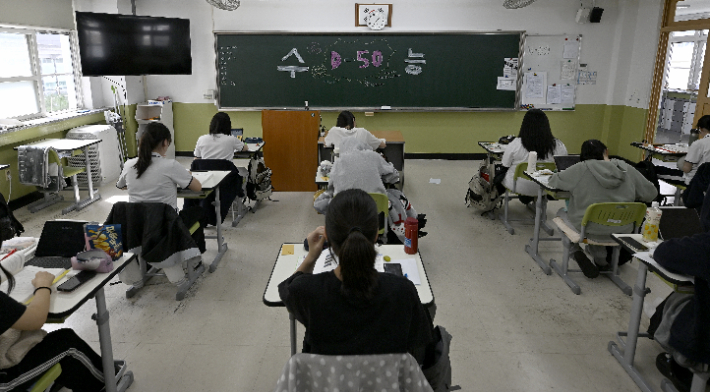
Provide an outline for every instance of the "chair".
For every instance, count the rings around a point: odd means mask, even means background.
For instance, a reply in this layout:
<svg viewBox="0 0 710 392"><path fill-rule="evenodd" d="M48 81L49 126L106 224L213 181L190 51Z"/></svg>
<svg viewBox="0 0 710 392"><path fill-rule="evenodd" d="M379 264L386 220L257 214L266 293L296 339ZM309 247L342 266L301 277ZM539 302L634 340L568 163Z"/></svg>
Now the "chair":
<svg viewBox="0 0 710 392"><path fill-rule="evenodd" d="M556 217L552 220L562 232L562 240L564 248L562 266L553 259L550 260L550 265L563 279L573 292L579 296L581 289L568 274L572 272L581 272L581 270L570 270L568 266L572 243L580 243L613 247L612 262L612 270L600 272L606 275L627 295L632 295L632 289L619 277L618 266L620 251L620 244L612 240L599 242L586 238L586 229L589 222L604 226L620 227L633 223L635 229L639 227L645 215L646 207L645 203L631 202L608 202L592 204L587 208L581 224L581 233L576 228L571 226L560 217Z"/></svg>
<svg viewBox="0 0 710 392"><path fill-rule="evenodd" d="M385 245L387 242L388 227L389 213L389 200L387 194L377 193L368 193L375 201L377 206L380 230L379 231L379 237Z"/></svg>
<svg viewBox="0 0 710 392"><path fill-rule="evenodd" d="M38 379L29 390L29 392L40 392L45 391L49 392L56 379L61 375L62 369L60 364L58 362L54 365Z"/></svg>
<svg viewBox="0 0 710 392"><path fill-rule="evenodd" d="M189 229L183 224L182 220L171 206L161 203L135 203L119 202L114 205L104 224L121 224L121 231L124 251L137 254L142 278L143 285L154 276L165 276L164 272L159 274L160 264L168 262L172 265L187 263L187 283L180 285L177 290L176 300L182 300L189 289L205 269L201 262L201 254L195 241L191 235L201 227L199 222L194 223ZM133 286L126 291L126 298L132 298L142 286L137 287Z"/></svg>
<svg viewBox="0 0 710 392"><path fill-rule="evenodd" d="M505 226L507 230L512 236L515 232L510 222L515 221L527 221L534 222L534 218L529 218L525 219L521 218L517 219L508 219L509 204L509 200L514 197L510 193L516 193L516 187L518 179L521 178L525 179L523 172L527 170L527 162L519 164L515 167L513 189L507 189L503 195L503 214L498 216L499 218ZM536 171L547 169L553 171L557 170L554 162L536 162ZM553 235L553 231L545 225L543 228L547 231L549 235Z"/></svg>
<svg viewBox="0 0 710 392"><path fill-rule="evenodd" d="M335 356L299 353L292 356L284 367L283 372L277 383L275 392L296 392L321 390L347 392L403 391L416 392L433 391L415 358L409 353L397 354Z"/></svg>
<svg viewBox="0 0 710 392"><path fill-rule="evenodd" d="M85 167L78 167L68 166L65 159L60 159L57 151L52 148L34 148L30 146L24 146L19 149L18 156L19 175L20 183L27 185L32 185L40 187L40 192L44 193L44 198L28 205L28 210L33 213L65 199L59 192L64 189L64 185L63 178L71 178L75 201L78 204L80 200L79 189L77 174L87 171ZM57 165L58 171L54 181L49 174L49 169L53 164ZM72 156L82 155L82 150L73 150ZM43 164L37 165L38 160L42 160Z"/></svg>

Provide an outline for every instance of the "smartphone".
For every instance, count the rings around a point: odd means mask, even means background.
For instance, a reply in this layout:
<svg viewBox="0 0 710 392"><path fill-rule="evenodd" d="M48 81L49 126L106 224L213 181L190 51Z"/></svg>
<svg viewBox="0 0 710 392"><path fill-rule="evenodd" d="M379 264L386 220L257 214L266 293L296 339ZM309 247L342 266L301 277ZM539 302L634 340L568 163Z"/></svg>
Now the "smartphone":
<svg viewBox="0 0 710 392"><path fill-rule="evenodd" d="M71 292L96 275L96 271L90 270L85 270L80 272L57 287L57 291L67 292Z"/></svg>
<svg viewBox="0 0 710 392"><path fill-rule="evenodd" d="M393 274L399 276L403 276L403 272L402 269L401 264L397 263L387 263L383 264L385 272Z"/></svg>
<svg viewBox="0 0 710 392"><path fill-rule="evenodd" d="M623 237L622 240L624 242L630 247L637 251L647 251L648 247L631 238L625 237Z"/></svg>

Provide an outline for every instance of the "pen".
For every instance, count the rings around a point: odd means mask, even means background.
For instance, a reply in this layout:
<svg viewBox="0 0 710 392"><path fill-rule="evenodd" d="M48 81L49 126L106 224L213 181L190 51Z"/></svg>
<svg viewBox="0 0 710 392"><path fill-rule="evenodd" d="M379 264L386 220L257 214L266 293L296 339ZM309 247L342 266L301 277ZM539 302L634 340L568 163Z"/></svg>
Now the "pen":
<svg viewBox="0 0 710 392"><path fill-rule="evenodd" d="M7 258L13 254L18 250L15 248L16 249L12 249L9 253L5 255L2 259L3 260Z"/></svg>
<svg viewBox="0 0 710 392"><path fill-rule="evenodd" d="M71 269L66 269L65 271L60 274L56 276L52 283L52 285L56 284L59 280L63 278ZM29 305L27 304L31 303L34 298L34 294L33 296L28 299L28 300L24 302L24 305Z"/></svg>

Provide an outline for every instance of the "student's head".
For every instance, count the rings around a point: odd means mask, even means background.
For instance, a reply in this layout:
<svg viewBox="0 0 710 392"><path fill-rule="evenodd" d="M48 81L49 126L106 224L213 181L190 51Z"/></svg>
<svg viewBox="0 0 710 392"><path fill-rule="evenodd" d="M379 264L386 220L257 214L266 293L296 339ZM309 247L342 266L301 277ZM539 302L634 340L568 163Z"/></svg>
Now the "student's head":
<svg viewBox="0 0 710 392"><path fill-rule="evenodd" d="M152 152L160 152L167 148L172 141L170 132L166 126L161 123L154 122L147 125L146 129L140 139L138 155L138 161L135 167L138 173L137 177L139 178L151 164L152 156Z"/></svg>
<svg viewBox="0 0 710 392"><path fill-rule="evenodd" d="M591 139L584 142L581 147L580 161L591 160L605 160L606 157L608 157L608 153L606 145L600 141L595 139Z"/></svg>
<svg viewBox="0 0 710 392"><path fill-rule="evenodd" d="M526 113L522 122L519 134L523 146L530 152L535 151L540 159L545 159L549 157L553 154L556 145L556 141L552 134L548 118L542 110L536 109L532 109Z"/></svg>
<svg viewBox="0 0 710 392"><path fill-rule="evenodd" d="M696 127L700 133L701 132L710 133L710 115L704 115L699 119Z"/></svg>
<svg viewBox="0 0 710 392"><path fill-rule="evenodd" d="M329 204L326 215L326 235L332 250L338 258L342 280L341 292L352 300L367 300L372 298L377 284L377 273L374 267L375 260L377 256L374 246L378 233L378 213L376 203L370 195L360 189L350 189L337 194Z"/></svg>
<svg viewBox="0 0 710 392"><path fill-rule="evenodd" d="M349 111L342 111L339 115L336 122L336 126L341 128L350 129L354 128L355 126L355 116Z"/></svg>
<svg viewBox="0 0 710 392"><path fill-rule="evenodd" d="M210 134L218 134L231 135L231 120L228 114L223 112L217 112L213 117L210 124L209 131Z"/></svg>

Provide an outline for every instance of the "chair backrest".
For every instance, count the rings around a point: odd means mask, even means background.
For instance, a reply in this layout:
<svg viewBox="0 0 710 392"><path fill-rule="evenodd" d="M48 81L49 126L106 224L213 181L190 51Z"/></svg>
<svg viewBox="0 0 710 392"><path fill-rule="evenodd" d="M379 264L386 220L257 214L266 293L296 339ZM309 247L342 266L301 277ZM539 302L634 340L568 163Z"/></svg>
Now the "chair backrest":
<svg viewBox="0 0 710 392"><path fill-rule="evenodd" d="M638 227L643 219L647 208L644 203L636 202L606 202L604 203L595 203L587 207L581 223L583 231L589 222L605 226L609 226L618 227L627 225L633 223L635 227Z"/></svg>
<svg viewBox="0 0 710 392"><path fill-rule="evenodd" d="M383 390L392 391L433 392L417 362L410 353L396 354L338 356L321 355L299 353L291 357L285 366L277 384L275 391L280 392L292 392L308 390L337 390L341 392L378 391Z"/></svg>
<svg viewBox="0 0 710 392"><path fill-rule="evenodd" d="M386 194L378 193L369 193L370 196L375 200L377 207L379 222L379 234L384 236L386 227L385 223L387 218L389 214L389 200Z"/></svg>
<svg viewBox="0 0 710 392"><path fill-rule="evenodd" d="M517 165L515 169L513 181L514 181L514 187L513 192L515 192L515 186L517 182L518 178L526 178L523 172L527 170L528 162L524 162ZM547 169L552 171L556 171L556 164L553 162L536 162L536 171Z"/></svg>

